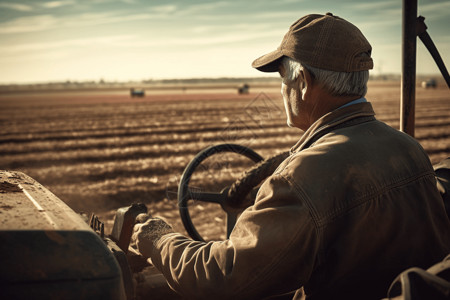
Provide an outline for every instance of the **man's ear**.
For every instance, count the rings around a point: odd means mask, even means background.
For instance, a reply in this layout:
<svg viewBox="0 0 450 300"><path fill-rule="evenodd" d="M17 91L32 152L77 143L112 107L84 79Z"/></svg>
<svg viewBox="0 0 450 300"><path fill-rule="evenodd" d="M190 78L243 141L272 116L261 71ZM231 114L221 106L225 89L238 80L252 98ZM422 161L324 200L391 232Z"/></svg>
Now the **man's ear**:
<svg viewBox="0 0 450 300"><path fill-rule="evenodd" d="M313 80L311 75L309 71L307 69L303 68L300 72L299 77L300 81L299 84L300 89L302 92L302 99L304 100L309 98L312 88L313 84Z"/></svg>

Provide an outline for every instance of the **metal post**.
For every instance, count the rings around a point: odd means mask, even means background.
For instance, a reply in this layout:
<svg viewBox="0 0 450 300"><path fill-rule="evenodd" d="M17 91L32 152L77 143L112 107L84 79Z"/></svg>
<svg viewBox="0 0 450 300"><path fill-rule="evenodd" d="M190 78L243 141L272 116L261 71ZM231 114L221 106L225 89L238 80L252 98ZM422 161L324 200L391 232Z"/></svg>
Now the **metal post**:
<svg viewBox="0 0 450 300"><path fill-rule="evenodd" d="M403 0L402 31L402 58L401 101L400 130L414 137L415 117L415 97L416 75L416 40L417 34L416 30L417 8L417 0Z"/></svg>

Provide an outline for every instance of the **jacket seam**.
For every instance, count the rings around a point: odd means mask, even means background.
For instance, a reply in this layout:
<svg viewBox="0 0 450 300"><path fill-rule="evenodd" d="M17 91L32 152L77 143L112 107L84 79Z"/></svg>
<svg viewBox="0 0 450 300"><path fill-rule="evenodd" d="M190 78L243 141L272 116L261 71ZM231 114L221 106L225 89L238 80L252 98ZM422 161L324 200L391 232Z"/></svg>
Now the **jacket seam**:
<svg viewBox="0 0 450 300"><path fill-rule="evenodd" d="M349 126L345 126L339 127L341 126L338 126L343 124L339 124L335 126L331 126L329 131L324 133L320 136L318 136L316 140L312 141L311 146L310 144L308 148L304 148L301 150L304 150L313 147L317 145L321 142L324 137L328 137L331 134L339 134L340 131L343 130L359 125L368 123L377 122L379 122L374 118L376 117L370 116L372 117L371 119L369 115L366 120L360 123L352 124L347 125ZM321 132L317 132L316 136L322 133L322 129ZM354 119L347 121L350 122L354 120ZM297 152L300 153L301 151ZM328 128L323 129L324 130Z"/></svg>
<svg viewBox="0 0 450 300"><path fill-rule="evenodd" d="M429 176L434 176L434 171L424 171L414 176L407 178L405 178L394 181L390 184L378 189L373 189L372 191L365 194L360 197L352 199L353 205L339 207L335 210L328 213L318 220L318 226L323 227L332 221L340 216L344 215L350 211L370 201L376 196L382 195L390 190L406 185L418 180L423 179Z"/></svg>
<svg viewBox="0 0 450 300"><path fill-rule="evenodd" d="M274 173L273 175L278 175L282 177L286 180L281 173L287 168L292 161L294 157L293 153L289 153L289 155L286 160L288 161L284 162L284 166L280 169L277 169ZM288 181L289 183L291 182L289 181Z"/></svg>
<svg viewBox="0 0 450 300"><path fill-rule="evenodd" d="M314 223L317 228L318 226L319 216L312 202L306 192L293 180L291 180L292 178L291 176L283 175L284 174L279 174L280 178L281 177L292 186L299 195L300 196L299 198L303 199L308 208L308 210Z"/></svg>
<svg viewBox="0 0 450 300"><path fill-rule="evenodd" d="M305 139L300 145L296 144L290 151L292 153L298 153L302 151L308 143L309 143L324 131L328 130L333 131L337 127L344 125L344 127L349 127L354 126L360 124L357 120L354 124L352 124L355 120L362 119L367 119L360 123L372 122L370 121L376 121L373 111L371 112L353 112L338 119L322 125L309 134ZM347 126L345 126L346 123L351 123ZM316 141L313 141L314 144Z"/></svg>

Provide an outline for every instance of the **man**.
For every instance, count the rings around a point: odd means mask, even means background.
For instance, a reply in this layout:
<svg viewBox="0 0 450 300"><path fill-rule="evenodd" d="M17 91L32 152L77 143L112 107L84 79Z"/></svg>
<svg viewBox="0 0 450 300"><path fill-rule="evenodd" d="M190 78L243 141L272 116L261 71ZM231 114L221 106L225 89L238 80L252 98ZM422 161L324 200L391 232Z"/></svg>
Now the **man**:
<svg viewBox="0 0 450 300"><path fill-rule="evenodd" d="M379 299L385 297L390 283L402 271L413 266L426 268L443 259L450 251L450 224L437 188L433 170L426 153L414 139L376 120L370 103L365 99L368 70L373 68L370 45L361 32L352 24L331 14L305 16L292 25L278 49L255 60L252 66L264 72L279 72L283 80L282 89L288 124L306 131L292 150L291 154L261 186L254 204L243 212L228 240L205 243L192 240L172 231L169 225L158 219L151 219L136 226L134 238L141 253L150 259L165 276L171 287L186 298L201 299L259 299L298 290L295 297L310 299Z"/></svg>

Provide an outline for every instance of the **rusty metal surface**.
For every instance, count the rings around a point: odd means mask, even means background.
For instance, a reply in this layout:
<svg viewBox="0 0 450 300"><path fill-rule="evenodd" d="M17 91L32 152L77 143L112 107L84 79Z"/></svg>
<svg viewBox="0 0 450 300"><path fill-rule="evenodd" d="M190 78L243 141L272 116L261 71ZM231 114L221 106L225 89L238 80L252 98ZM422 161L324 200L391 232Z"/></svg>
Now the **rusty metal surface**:
<svg viewBox="0 0 450 300"><path fill-rule="evenodd" d="M17 172L0 170L0 230L31 230L35 229L48 230L91 230L82 218L63 202L47 189L30 177L21 172Z"/></svg>
<svg viewBox="0 0 450 300"><path fill-rule="evenodd" d="M20 172L0 171L0 265L2 269L0 273L0 299L114 299L121 300L125 299L125 295L121 272L117 261L102 239L93 231L83 219L47 189L28 176Z"/></svg>

